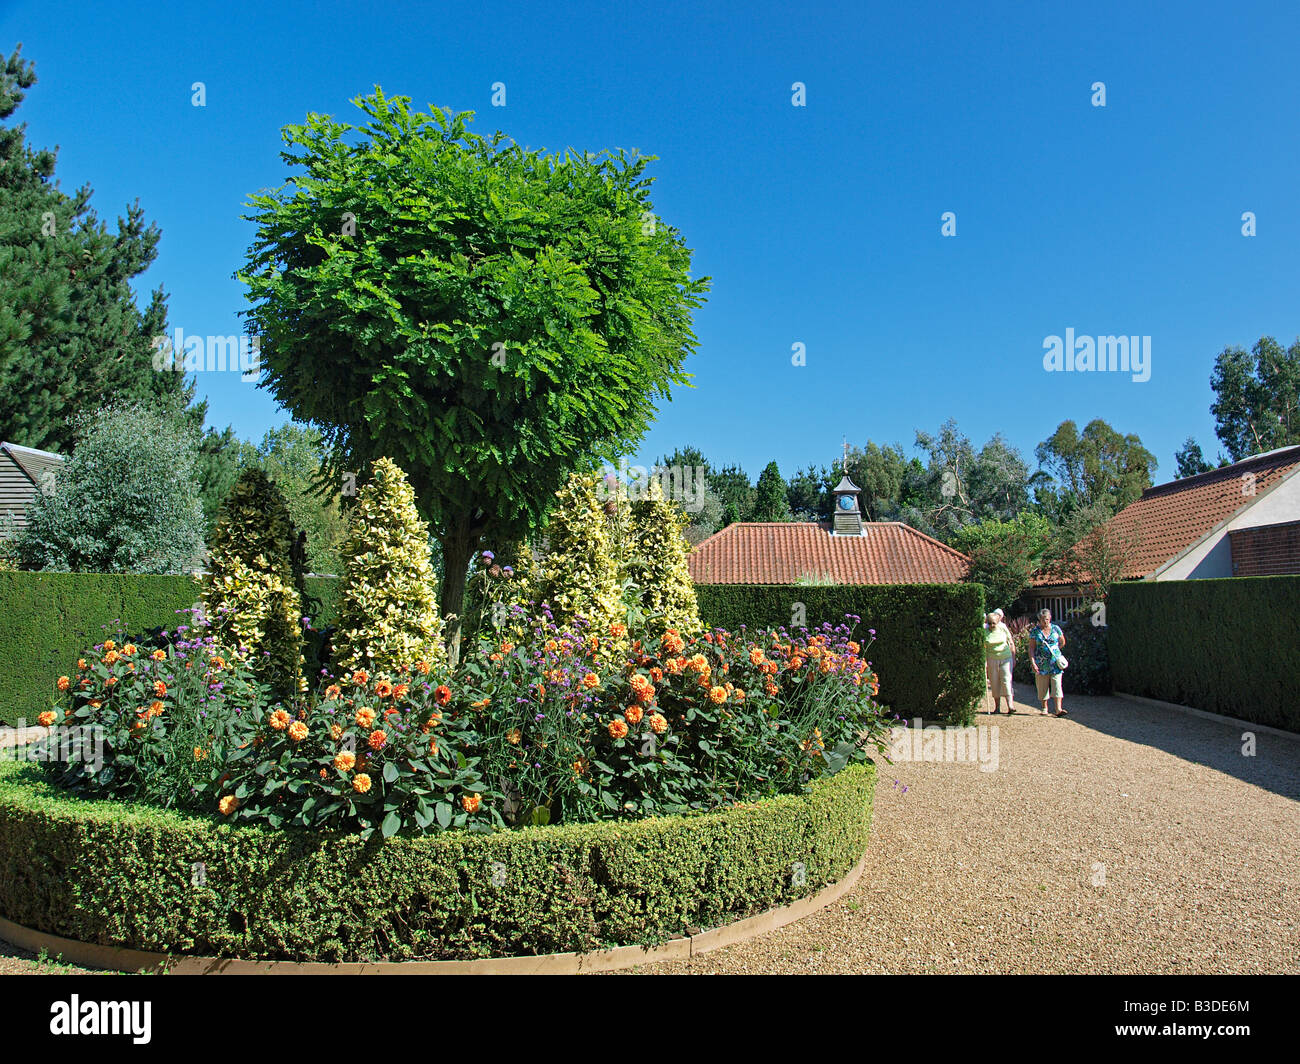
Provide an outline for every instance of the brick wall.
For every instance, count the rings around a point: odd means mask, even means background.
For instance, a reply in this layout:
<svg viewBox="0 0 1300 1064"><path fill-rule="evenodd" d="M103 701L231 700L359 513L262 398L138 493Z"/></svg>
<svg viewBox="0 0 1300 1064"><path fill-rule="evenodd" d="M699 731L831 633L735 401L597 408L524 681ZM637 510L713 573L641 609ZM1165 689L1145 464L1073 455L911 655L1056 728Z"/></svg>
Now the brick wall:
<svg viewBox="0 0 1300 1064"><path fill-rule="evenodd" d="M1239 577L1300 574L1300 521L1283 524L1260 526L1230 531L1230 539L1233 575Z"/></svg>

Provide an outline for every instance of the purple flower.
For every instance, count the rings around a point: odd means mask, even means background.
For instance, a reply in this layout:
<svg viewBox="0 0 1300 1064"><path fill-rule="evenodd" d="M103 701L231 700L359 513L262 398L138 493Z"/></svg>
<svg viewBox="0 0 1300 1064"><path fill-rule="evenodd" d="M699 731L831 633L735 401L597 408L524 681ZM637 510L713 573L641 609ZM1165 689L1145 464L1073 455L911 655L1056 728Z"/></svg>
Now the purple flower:
<svg viewBox="0 0 1300 1064"><path fill-rule="evenodd" d="M493 552L489 551L483 551L481 555L482 558L485 562L490 563L494 560L495 556Z"/></svg>

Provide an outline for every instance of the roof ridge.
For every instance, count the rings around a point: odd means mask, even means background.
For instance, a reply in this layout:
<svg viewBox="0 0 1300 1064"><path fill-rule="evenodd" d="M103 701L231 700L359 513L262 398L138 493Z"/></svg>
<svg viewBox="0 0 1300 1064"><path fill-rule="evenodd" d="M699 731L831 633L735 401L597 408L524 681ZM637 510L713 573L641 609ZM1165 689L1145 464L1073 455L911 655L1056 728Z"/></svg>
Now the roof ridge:
<svg viewBox="0 0 1300 1064"><path fill-rule="evenodd" d="M1152 497L1210 483L1219 478L1230 479L1240 475L1244 468L1252 465L1256 468L1266 466L1280 468L1300 463L1300 445L1292 445L1251 456L1234 463L1144 489L1141 498Z"/></svg>

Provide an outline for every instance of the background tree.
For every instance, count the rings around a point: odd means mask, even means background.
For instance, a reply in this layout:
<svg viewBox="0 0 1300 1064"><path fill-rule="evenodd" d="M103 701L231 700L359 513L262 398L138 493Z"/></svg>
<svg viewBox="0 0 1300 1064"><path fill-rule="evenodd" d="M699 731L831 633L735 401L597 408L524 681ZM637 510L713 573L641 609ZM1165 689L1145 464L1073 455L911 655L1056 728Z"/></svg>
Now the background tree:
<svg viewBox="0 0 1300 1064"><path fill-rule="evenodd" d="M710 479L711 467L702 452L697 448L688 445L660 458L658 464L666 468L680 468L689 480L693 491L697 485L696 470L704 470L704 486L701 498L694 500L688 509L684 500L679 500L688 522L684 533L690 545L697 544L723 527L725 502L713 489Z"/></svg>
<svg viewBox="0 0 1300 1064"><path fill-rule="evenodd" d="M792 520L786 494L786 486L779 472L777 463L773 461L766 466L760 475L755 490L755 502L750 520L758 522L780 522Z"/></svg>
<svg viewBox="0 0 1300 1064"><path fill-rule="evenodd" d="M755 489L748 476L740 466L729 465L719 470L710 470L708 477L710 487L722 501L724 513L724 525L737 522L751 520L755 502Z"/></svg>
<svg viewBox="0 0 1300 1064"><path fill-rule="evenodd" d="M1071 512L1057 529L1044 566L1044 573L1070 585L1089 602L1104 601L1111 585L1126 576L1141 541L1136 531L1117 528L1107 503L1101 502Z"/></svg>
<svg viewBox="0 0 1300 1064"><path fill-rule="evenodd" d="M73 445L76 430L71 420L78 411L99 406L107 396L120 403L172 398L183 407L193 399L193 385L180 373L154 371L152 338L167 332L166 296L156 289L145 312L139 311L130 285L156 258L160 232L154 224L146 225L138 202L117 219L117 234L110 234L90 206L92 190L88 184L69 197L54 182L55 152L27 147L24 124L0 126L0 312L0 438L25 446L65 453ZM32 64L21 57L20 47L0 65L0 120L10 119L36 80ZM203 407L188 412L196 428L202 425Z"/></svg>
<svg viewBox="0 0 1300 1064"><path fill-rule="evenodd" d="M421 507L442 540L445 571L441 598L453 661L459 654L459 618L470 557L486 533L495 543L518 539L539 527L568 475L628 452L648 427L657 399L688 378L681 365L697 344L689 319L709 284L689 276L691 254L677 231L655 215L648 194L647 157L615 153L547 155L519 148L500 133L486 139L467 130L467 115L411 111L408 98L388 98L379 90L356 102L369 119L359 127L316 114L284 130L286 162L304 169L274 193L250 197L257 234L240 277L249 287L251 329L262 336L263 385L301 421L319 427L329 448L328 471L335 476L389 454L407 470Z"/></svg>
<svg viewBox="0 0 1300 1064"><path fill-rule="evenodd" d="M1058 524L1075 511L1084 511L1099 519L1109 517L1140 497L1144 489L1151 486L1157 462L1135 434L1122 435L1101 419L1093 419L1080 434L1073 420L1063 421L1051 437L1036 448L1036 456L1041 466L1055 478L1056 486L1038 489L1040 509Z"/></svg>
<svg viewBox="0 0 1300 1064"><path fill-rule="evenodd" d="M832 500L833 488L836 481L824 465L819 469L811 463L807 468L792 475L786 486L788 508L794 519L802 521L822 521L828 518L833 504Z"/></svg>
<svg viewBox="0 0 1300 1064"><path fill-rule="evenodd" d="M1210 409L1216 420L1216 433L1234 462L1262 452L1300 443L1300 338L1285 350L1273 337L1262 337L1249 354L1239 347L1228 347L1217 356L1211 382L1216 398Z"/></svg>
<svg viewBox="0 0 1300 1064"><path fill-rule="evenodd" d="M1040 515L1025 510L1009 521L993 519L964 527L953 538L951 545L969 556L973 561L967 579L984 587L986 603L991 607L1001 606L1009 612L1016 599L1031 586L1033 577L1052 546L1054 530L1048 521Z"/></svg>
<svg viewBox="0 0 1300 1064"><path fill-rule="evenodd" d="M204 524L195 471L199 435L179 405L134 403L112 404L75 421L79 440L55 478L51 491L38 493L26 511L27 524L14 539L11 549L21 568L84 572L178 573L198 565L203 547Z"/></svg>
<svg viewBox="0 0 1300 1064"><path fill-rule="evenodd" d="M1181 447L1175 454L1175 479L1182 479L1210 471L1213 467L1204 459L1200 445L1189 435Z"/></svg>

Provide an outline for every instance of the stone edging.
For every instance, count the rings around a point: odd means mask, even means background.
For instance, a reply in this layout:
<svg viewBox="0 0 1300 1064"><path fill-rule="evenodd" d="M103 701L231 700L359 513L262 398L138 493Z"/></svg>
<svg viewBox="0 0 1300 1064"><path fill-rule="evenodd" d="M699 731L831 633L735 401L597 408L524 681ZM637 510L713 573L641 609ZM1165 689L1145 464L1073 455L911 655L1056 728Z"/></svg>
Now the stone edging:
<svg viewBox="0 0 1300 1064"><path fill-rule="evenodd" d="M1208 711L1197 708L1116 691L1115 696L1126 700L1164 709L1175 710L1221 723L1242 727L1249 730L1259 731L1300 742L1300 734L1282 729Z"/></svg>
<svg viewBox="0 0 1300 1064"><path fill-rule="evenodd" d="M462 960L386 962L337 962L251 961L237 959L169 955L107 945L86 943L26 928L0 916L0 938L31 952L42 951L66 964L129 971L163 968L168 974L432 975L576 974L615 971L649 963L688 960L692 956L741 942L792 923L831 905L855 887L868 862L865 854L847 875L807 898L720 927L653 946L624 946L596 952Z"/></svg>

